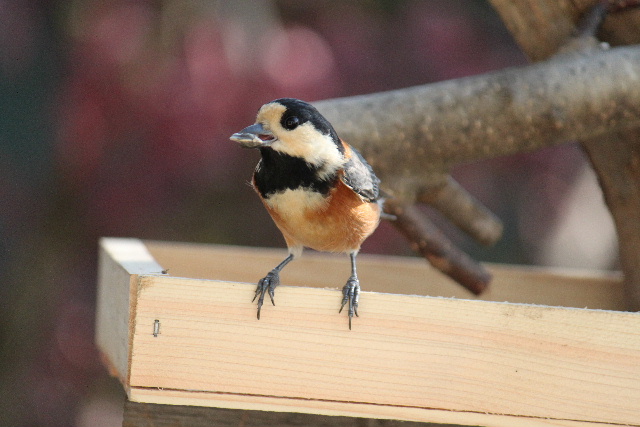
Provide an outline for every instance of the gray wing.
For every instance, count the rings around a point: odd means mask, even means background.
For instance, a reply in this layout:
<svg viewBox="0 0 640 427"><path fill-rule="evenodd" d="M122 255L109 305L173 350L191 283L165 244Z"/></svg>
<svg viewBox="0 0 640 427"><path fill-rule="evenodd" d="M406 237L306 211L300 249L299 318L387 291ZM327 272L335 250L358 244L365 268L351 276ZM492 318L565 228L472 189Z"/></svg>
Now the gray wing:
<svg viewBox="0 0 640 427"><path fill-rule="evenodd" d="M343 182L365 200L369 202L375 202L379 197L379 187L380 181L375 174L373 170L359 152L352 148L352 155L345 165L344 170Z"/></svg>

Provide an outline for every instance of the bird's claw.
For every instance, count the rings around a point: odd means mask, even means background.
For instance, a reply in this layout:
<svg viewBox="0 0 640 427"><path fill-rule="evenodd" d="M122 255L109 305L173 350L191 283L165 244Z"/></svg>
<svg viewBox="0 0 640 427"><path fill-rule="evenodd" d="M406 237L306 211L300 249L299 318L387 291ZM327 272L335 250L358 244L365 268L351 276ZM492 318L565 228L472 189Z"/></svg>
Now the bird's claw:
<svg viewBox="0 0 640 427"><path fill-rule="evenodd" d="M279 283L279 276L278 272L271 271L262 279L258 283L254 297L252 300L253 303L258 297L257 310L257 318L260 319L261 308L264 302L265 293L268 293L272 303L275 307L274 296L274 292Z"/></svg>
<svg viewBox="0 0 640 427"><path fill-rule="evenodd" d="M341 307L339 311L340 314L347 303L349 303L348 308L349 325L349 329L351 329L353 314L357 317L359 316L357 311L360 291L360 286L359 281L356 277L351 277L347 282L343 288L342 292L343 296Z"/></svg>

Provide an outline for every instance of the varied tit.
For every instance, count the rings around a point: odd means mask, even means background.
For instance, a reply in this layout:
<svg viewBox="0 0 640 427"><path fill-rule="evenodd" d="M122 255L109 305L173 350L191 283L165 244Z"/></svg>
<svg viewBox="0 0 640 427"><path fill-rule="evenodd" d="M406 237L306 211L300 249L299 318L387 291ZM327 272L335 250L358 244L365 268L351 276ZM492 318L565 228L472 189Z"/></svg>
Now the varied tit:
<svg viewBox="0 0 640 427"><path fill-rule="evenodd" d="M301 255L304 247L320 251L349 254L351 261L351 275L343 289L342 303L339 312L348 304L349 329L354 313L357 317L360 286L356 270L356 256L363 242L378 226L382 209L379 194L379 180L368 163L356 150L340 139L330 123L310 104L296 99L285 98L266 103L257 113L256 123L231 136L231 140L240 143L243 147L260 149L261 158L254 172L252 184L275 223L283 235L290 254L258 283L254 299L258 298L258 320L266 291L274 304L274 290L279 283L279 272L290 262Z"/></svg>

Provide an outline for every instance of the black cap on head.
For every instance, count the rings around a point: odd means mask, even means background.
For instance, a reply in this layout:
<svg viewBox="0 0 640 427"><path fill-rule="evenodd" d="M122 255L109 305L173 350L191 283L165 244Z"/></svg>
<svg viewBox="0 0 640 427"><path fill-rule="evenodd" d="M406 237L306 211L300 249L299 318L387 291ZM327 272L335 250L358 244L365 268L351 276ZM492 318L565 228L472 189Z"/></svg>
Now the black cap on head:
<svg viewBox="0 0 640 427"><path fill-rule="evenodd" d="M332 125L320 113L317 109L310 104L301 100L293 98L282 98L272 101L272 103L277 103L284 106L286 110L281 119L281 124L285 129L296 121L291 119L297 116L298 122L296 126L309 122L321 133L325 135L330 135L332 139L336 144L342 153L344 150L337 134Z"/></svg>

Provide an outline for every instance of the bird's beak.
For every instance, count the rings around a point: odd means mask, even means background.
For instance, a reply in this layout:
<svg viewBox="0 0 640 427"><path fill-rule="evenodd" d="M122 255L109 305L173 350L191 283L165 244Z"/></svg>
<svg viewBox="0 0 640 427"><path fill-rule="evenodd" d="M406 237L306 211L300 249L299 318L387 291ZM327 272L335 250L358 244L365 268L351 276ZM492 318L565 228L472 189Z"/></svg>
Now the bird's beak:
<svg viewBox="0 0 640 427"><path fill-rule="evenodd" d="M241 146L247 148L257 148L270 146L276 139L275 135L270 131L264 128L262 124L256 123L256 124L249 126L238 132L233 134L230 138L230 140L240 143Z"/></svg>

